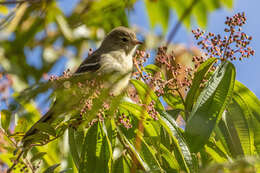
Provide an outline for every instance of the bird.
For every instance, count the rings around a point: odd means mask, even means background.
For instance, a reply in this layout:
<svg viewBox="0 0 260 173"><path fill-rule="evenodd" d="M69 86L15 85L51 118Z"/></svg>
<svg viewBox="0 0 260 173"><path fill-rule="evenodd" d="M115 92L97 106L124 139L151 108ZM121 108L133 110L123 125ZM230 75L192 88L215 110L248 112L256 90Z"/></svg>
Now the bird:
<svg viewBox="0 0 260 173"><path fill-rule="evenodd" d="M82 62L73 75L76 75L88 72L89 73L96 73L107 74L115 71L124 76L120 80L113 85L112 90L112 95L119 95L128 85L129 81L131 77L131 73L133 69L133 57L137 48L142 42L137 39L136 34L132 30L128 28L123 26L119 26L110 31L101 43L100 47L91 54ZM25 142L28 137L34 134L38 131L35 126L40 123L52 123L55 119L53 108L50 108L48 112L29 129L25 134L21 140Z"/></svg>

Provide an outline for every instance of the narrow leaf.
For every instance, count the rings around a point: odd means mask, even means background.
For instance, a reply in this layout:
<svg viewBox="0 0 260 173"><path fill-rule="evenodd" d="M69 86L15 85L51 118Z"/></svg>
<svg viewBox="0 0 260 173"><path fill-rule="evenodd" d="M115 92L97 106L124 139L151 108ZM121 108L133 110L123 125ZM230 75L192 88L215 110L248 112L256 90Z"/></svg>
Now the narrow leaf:
<svg viewBox="0 0 260 173"><path fill-rule="evenodd" d="M187 142L186 142L182 133L174 119L168 113L164 112L160 112L160 114L161 116L159 120L163 127L165 128L172 138L175 152L175 156L177 160L180 165L181 169L186 171L187 172L193 172L197 169L198 165L192 164L196 162L193 161L192 155L189 150Z"/></svg>
<svg viewBox="0 0 260 173"><path fill-rule="evenodd" d="M77 169L79 169L80 160L79 153L78 149L79 149L77 145L76 146L75 135L75 130L73 128L69 128L68 130L69 140L70 151L75 165L76 165Z"/></svg>

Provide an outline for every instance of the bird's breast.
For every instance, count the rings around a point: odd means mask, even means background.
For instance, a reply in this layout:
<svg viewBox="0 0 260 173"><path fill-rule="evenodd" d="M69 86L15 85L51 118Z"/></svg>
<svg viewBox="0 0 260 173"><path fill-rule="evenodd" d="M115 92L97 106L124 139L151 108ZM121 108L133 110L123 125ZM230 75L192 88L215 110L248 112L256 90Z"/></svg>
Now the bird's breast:
<svg viewBox="0 0 260 173"><path fill-rule="evenodd" d="M119 51L115 51L102 55L105 57L102 57L101 62L101 66L103 67L103 71L108 72L116 71L122 73L122 74L131 73L131 72L133 68L133 63L132 56L131 54L127 55L123 52Z"/></svg>

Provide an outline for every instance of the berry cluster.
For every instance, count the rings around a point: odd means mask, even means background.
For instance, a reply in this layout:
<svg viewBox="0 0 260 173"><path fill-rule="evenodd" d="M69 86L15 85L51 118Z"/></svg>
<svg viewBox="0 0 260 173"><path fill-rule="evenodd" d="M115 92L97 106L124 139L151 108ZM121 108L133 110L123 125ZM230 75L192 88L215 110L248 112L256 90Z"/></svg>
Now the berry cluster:
<svg viewBox="0 0 260 173"><path fill-rule="evenodd" d="M167 48L165 47L159 47L155 58L155 64L162 69L164 69L154 74L148 73L144 70L144 63L148 57L144 53L140 54L137 54L137 58L139 55L140 57L135 59L134 62L137 61L137 63L135 63L137 70L137 72L135 72L135 78L137 79L141 79L152 88L153 88L157 96L162 96L165 92L167 90L172 92L183 89L187 90L191 87L194 72L196 71L200 64L201 64L205 61L203 57L195 57L193 58L194 68L186 67L183 65L176 63L175 57L173 51L169 53L167 52ZM139 60L143 58L145 58L145 60L141 61Z"/></svg>
<svg viewBox="0 0 260 173"><path fill-rule="evenodd" d="M72 76L71 71L72 70L68 69L66 70L65 70L61 76L52 75L49 77L49 81L54 81L63 79L67 79L71 77ZM43 77L46 78L49 76L46 74L44 74Z"/></svg>
<svg viewBox="0 0 260 173"><path fill-rule="evenodd" d="M157 118L158 113L155 109L155 102L153 99L148 106L147 109L149 110L147 111L150 116L155 120L158 120L158 116Z"/></svg>
<svg viewBox="0 0 260 173"><path fill-rule="evenodd" d="M231 17L227 17L225 23L228 27L224 29L224 31L229 34L223 38L219 35L220 34L216 35L215 34L210 32L206 34L205 32L199 29L195 30L192 31L192 32L197 40L199 40L197 44L203 49L206 50L206 54L210 57L214 57L218 58L223 61L226 60L234 60L238 59L241 60L244 58L248 58L252 55L254 55L254 49L253 51L251 47L248 47L252 39L252 37L243 32L241 27L246 23L246 18L244 13L239 13Z"/></svg>
<svg viewBox="0 0 260 173"><path fill-rule="evenodd" d="M132 128L132 125L130 121L129 117L127 117L123 112L122 115L118 117L118 123L122 125L127 129Z"/></svg>

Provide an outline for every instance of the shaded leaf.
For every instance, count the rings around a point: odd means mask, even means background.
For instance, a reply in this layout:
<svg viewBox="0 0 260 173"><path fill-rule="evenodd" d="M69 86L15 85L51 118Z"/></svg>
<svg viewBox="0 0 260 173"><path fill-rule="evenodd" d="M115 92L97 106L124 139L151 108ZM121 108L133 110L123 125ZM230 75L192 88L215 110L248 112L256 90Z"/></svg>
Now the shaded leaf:
<svg viewBox="0 0 260 173"><path fill-rule="evenodd" d="M149 18L149 22L150 20L151 27L155 27L157 23L158 24L162 25L163 30L166 31L166 30L168 26L169 15L170 9L166 2L167 1L157 1L145 0L145 4Z"/></svg>
<svg viewBox="0 0 260 173"><path fill-rule="evenodd" d="M148 87L145 83L139 80L133 79L132 78L130 82L134 85L134 86L136 89L138 93L138 95L142 101L144 103L145 103L149 104L152 100L156 102L156 104L160 109L164 109L159 99L152 89L153 88Z"/></svg>
<svg viewBox="0 0 260 173"><path fill-rule="evenodd" d="M30 161L33 162L39 159L43 159L41 158L46 154L48 153L45 152L41 152L34 154Z"/></svg>
<svg viewBox="0 0 260 173"><path fill-rule="evenodd" d="M148 164L144 161L140 155L140 154L136 149L134 146L121 131L118 129L119 134L121 139L120 141L124 143L121 144L125 145L130 151L132 155L133 154L136 158L141 167L145 170L143 171L149 171L151 170Z"/></svg>
<svg viewBox="0 0 260 173"><path fill-rule="evenodd" d="M6 132L8 130L11 120L11 112L7 110L1 110L1 126Z"/></svg>
<svg viewBox="0 0 260 173"><path fill-rule="evenodd" d="M43 173L54 173L55 169L60 166L60 164L57 164L53 165L47 168Z"/></svg>
<svg viewBox="0 0 260 173"><path fill-rule="evenodd" d="M127 157L123 155L121 157L117 159L113 165L113 173L119 173L117 172L124 173L130 173L131 171L131 163L130 159L127 159Z"/></svg>
<svg viewBox="0 0 260 173"><path fill-rule="evenodd" d="M169 133L173 140L174 150L175 157L179 164L181 169L186 171L187 172L192 172L196 171L198 167L193 160L192 154L191 153L188 147L188 145L185 139L184 138L183 134L175 121L168 113L160 111L161 119L159 119L159 120L162 125L167 131Z"/></svg>
<svg viewBox="0 0 260 173"><path fill-rule="evenodd" d="M77 146L79 145L76 145L77 142L75 138L75 133L76 133L74 129L73 128L69 128L68 130L69 140L70 150L75 166L76 164L77 169L79 169L80 160L79 151L78 149L81 149ZM83 141L83 138L82 139Z"/></svg>
<svg viewBox="0 0 260 173"><path fill-rule="evenodd" d="M176 94L177 95L173 95L172 93L165 93L163 96L164 101L172 108L175 109L184 110L185 108L184 109L184 104L181 97L180 96Z"/></svg>
<svg viewBox="0 0 260 173"><path fill-rule="evenodd" d="M55 136L56 136L56 132L54 128L48 123L44 123L40 122L41 123L37 123L35 126L35 128L50 135Z"/></svg>

